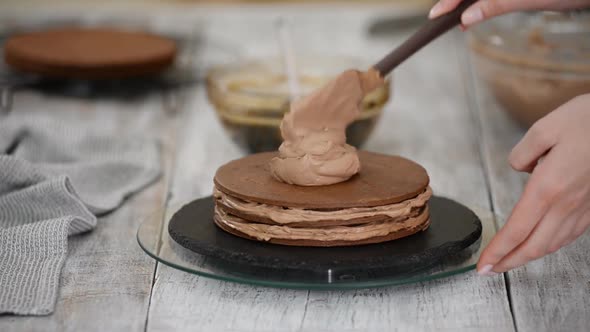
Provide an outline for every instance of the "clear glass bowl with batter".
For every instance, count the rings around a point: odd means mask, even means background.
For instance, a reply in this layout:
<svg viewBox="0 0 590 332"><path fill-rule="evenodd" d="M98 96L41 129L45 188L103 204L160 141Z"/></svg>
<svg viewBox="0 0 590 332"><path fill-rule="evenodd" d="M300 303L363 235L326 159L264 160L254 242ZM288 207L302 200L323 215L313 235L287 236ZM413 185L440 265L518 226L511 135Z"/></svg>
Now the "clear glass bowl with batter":
<svg viewBox="0 0 590 332"><path fill-rule="evenodd" d="M498 101L518 122L527 127L562 104L576 96L590 92L590 12L569 13L541 12L535 13L512 14L494 19L475 28L470 34L469 43L477 71Z"/></svg>
<svg viewBox="0 0 590 332"><path fill-rule="evenodd" d="M246 60L211 68L207 76L207 90L209 99L226 131L237 144L249 152L276 151L282 141L279 125L284 114L289 111L290 96L287 79L284 73L281 59L277 58ZM339 57L303 56L297 58L298 79L304 95L317 89L343 71L350 68L367 69L358 59ZM384 86L375 90L365 97L362 103L362 112L358 119L347 128L347 139L349 144L359 147L368 139L380 116L384 106L390 98L390 84L388 80Z"/></svg>

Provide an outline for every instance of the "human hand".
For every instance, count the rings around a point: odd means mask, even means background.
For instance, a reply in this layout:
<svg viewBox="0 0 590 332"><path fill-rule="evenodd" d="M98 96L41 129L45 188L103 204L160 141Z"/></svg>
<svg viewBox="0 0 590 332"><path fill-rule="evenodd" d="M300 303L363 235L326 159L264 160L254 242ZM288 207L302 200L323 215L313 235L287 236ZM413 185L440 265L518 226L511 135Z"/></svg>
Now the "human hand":
<svg viewBox="0 0 590 332"><path fill-rule="evenodd" d="M509 157L510 163L514 169L531 173L522 195L505 224L494 237L482 253L477 268L479 274L488 275L507 271L554 252L570 243L583 234L590 224L590 93L575 98L560 107L535 123L521 140L513 149Z"/></svg>
<svg viewBox="0 0 590 332"><path fill-rule="evenodd" d="M590 7L590 0L480 0L468 8L462 15L461 19L463 27L467 27L484 20L510 12L525 10L563 10ZM449 12L455 8L463 0L439 0L432 8L429 14L429 18L435 18Z"/></svg>

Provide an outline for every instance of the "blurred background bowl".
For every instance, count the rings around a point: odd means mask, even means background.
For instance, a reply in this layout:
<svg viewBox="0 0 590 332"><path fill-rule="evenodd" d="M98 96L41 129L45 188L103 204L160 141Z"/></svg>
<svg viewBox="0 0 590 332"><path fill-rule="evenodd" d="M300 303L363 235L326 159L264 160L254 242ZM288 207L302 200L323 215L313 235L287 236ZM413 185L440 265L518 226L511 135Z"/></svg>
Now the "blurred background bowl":
<svg viewBox="0 0 590 332"><path fill-rule="evenodd" d="M245 60L226 65L214 66L207 75L207 90L209 99L226 131L234 142L247 151L252 153L277 150L281 143L280 124L283 116L289 109L290 96L286 77L283 72L282 60L277 58ZM297 58L297 66L302 93L307 94L318 88L343 71L352 68L365 68L358 59L343 57L302 56ZM347 142L359 148L367 140L379 119L383 108L390 96L390 84L389 79L386 84L367 95L362 102L362 111L358 119L347 128Z"/></svg>
<svg viewBox="0 0 590 332"><path fill-rule="evenodd" d="M497 18L475 28L470 34L469 42L477 72L486 84L497 100L516 121L527 127L559 106L576 96L590 92L590 15L586 12L570 13L541 12L537 13L513 14Z"/></svg>

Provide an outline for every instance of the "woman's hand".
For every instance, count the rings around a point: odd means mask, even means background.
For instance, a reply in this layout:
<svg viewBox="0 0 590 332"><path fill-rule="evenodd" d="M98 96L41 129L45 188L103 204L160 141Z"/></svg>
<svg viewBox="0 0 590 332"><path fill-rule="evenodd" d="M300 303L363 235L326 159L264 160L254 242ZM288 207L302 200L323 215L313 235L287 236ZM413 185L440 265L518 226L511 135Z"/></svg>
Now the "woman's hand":
<svg viewBox="0 0 590 332"><path fill-rule="evenodd" d="M478 272L485 275L507 271L554 252L570 243L583 234L590 224L590 93L578 97L563 105L535 123L512 151L509 158L510 163L514 169L531 173L522 195L506 223L495 236L480 257L478 264Z"/></svg>
<svg viewBox="0 0 590 332"><path fill-rule="evenodd" d="M467 9L462 15L461 20L464 27L470 26L474 24L492 17L511 12L523 10L562 10L583 8L590 6L590 0L480 0ZM434 18L449 12L455 8L463 0L439 0L439 2L433 6L428 17Z"/></svg>

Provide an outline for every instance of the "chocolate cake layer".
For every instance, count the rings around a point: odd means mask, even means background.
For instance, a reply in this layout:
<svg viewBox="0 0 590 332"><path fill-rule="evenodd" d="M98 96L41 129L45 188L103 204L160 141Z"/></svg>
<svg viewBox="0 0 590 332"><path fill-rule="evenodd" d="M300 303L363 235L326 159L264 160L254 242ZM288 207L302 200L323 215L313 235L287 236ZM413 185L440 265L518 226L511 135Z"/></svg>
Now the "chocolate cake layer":
<svg viewBox="0 0 590 332"><path fill-rule="evenodd" d="M337 209L359 207L372 207L398 203L417 196L425 190L429 183L429 178L424 168L413 161L397 156L392 156L363 151L358 151L362 166L360 173L354 176L348 181L326 186L304 187L282 183L273 178L269 169L269 161L278 154L272 152L255 154L227 163L219 168L214 178L215 186L221 191L229 195L246 201L293 208L316 209Z"/></svg>
<svg viewBox="0 0 590 332"><path fill-rule="evenodd" d="M74 27L68 28L51 29L14 35L7 40L4 47L4 57L7 64L20 71L60 78L99 79L124 78L158 73L172 64L176 54L177 48L173 40L148 33L113 29L109 28L83 28Z"/></svg>

